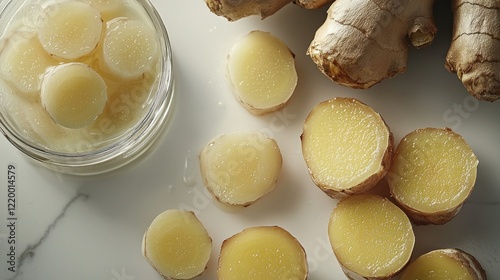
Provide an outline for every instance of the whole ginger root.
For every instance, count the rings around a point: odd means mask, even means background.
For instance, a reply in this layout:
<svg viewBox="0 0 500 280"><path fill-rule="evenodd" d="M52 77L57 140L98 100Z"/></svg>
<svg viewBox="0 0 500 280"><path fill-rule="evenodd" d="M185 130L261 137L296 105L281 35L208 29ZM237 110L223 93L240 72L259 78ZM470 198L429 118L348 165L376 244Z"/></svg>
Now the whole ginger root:
<svg viewBox="0 0 500 280"><path fill-rule="evenodd" d="M496 0L453 0L452 7L454 14L454 24L452 42L446 58L446 66L451 72L455 72L470 94L481 100L490 101L494 101L500 98L500 1Z"/></svg>
<svg viewBox="0 0 500 280"><path fill-rule="evenodd" d="M413 46L422 47L430 44L433 40L436 28L432 18L434 0L422 0L418 1L402 0L398 1L388 0L337 0L329 7L326 21L318 30L307 52L322 72L337 83L354 88L368 88L388 77L392 77L406 70L408 47L408 37Z"/></svg>

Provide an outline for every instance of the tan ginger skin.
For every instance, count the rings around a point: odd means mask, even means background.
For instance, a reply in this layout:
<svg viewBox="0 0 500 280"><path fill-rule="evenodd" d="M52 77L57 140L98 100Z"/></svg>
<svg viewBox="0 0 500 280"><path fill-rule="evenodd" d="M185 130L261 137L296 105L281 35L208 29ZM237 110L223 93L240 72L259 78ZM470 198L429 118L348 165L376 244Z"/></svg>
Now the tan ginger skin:
<svg viewBox="0 0 500 280"><path fill-rule="evenodd" d="M354 88L368 88L388 77L392 77L406 70L408 50L407 37L413 46L420 47L430 44L433 40L436 29L432 17L434 0L411 1L407 0L398 1L376 0L369 1L363 0L337 0L329 7L326 22L318 29L314 38L308 49L308 53L322 72L337 83ZM361 14L360 11L368 11Z"/></svg>
<svg viewBox="0 0 500 280"><path fill-rule="evenodd" d="M454 17L454 24L451 45L446 58L446 66L451 72L455 72L471 95L481 100L490 101L494 101L500 98L500 1L496 0L452 0L452 6Z"/></svg>
<svg viewBox="0 0 500 280"><path fill-rule="evenodd" d="M259 15L263 18L269 17L288 4L293 3L307 9L319 8L332 2L325 22L318 30L308 49L307 53L323 73L336 83L353 88L365 89L405 71L407 63L408 45L422 47L431 43L437 30L433 18L433 10L434 0L422 0L418 1L404 0L272 0L205 0L211 11L232 21L252 15ZM496 0L451 0L454 17L453 38L446 59L445 67L456 74L471 95L480 100L493 101L500 99L500 2Z"/></svg>

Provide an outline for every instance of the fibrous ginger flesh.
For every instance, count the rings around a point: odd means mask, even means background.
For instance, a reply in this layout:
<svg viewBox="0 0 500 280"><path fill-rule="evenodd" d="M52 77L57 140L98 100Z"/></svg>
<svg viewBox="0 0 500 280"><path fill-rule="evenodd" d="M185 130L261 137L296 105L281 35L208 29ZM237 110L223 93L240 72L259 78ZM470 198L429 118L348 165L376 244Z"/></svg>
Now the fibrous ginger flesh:
<svg viewBox="0 0 500 280"><path fill-rule="evenodd" d="M0 75L13 84L21 92L37 92L40 90L41 80L40 78L50 66L57 64L45 51L37 38L34 34L24 33L18 32L12 38L8 39L7 43L3 49L0 49Z"/></svg>
<svg viewBox="0 0 500 280"><path fill-rule="evenodd" d="M100 12L88 4L74 1L76 2L65 2L53 4L47 7L44 13L45 17L38 30L38 38L47 52L58 57L65 59L73 60L89 54L95 49L101 37L102 27L102 21Z"/></svg>
<svg viewBox="0 0 500 280"><path fill-rule="evenodd" d="M235 132L220 136L208 144L203 150L200 156L202 174L207 188L220 202L232 205L241 205L245 206L253 202L269 192L274 188L280 172L282 161L281 153L277 145L276 141L259 132Z"/></svg>
<svg viewBox="0 0 500 280"><path fill-rule="evenodd" d="M103 42L103 48L102 52L103 58L103 62L107 70L118 77L126 79L131 79L140 77L143 73L151 68L158 54L159 50L157 36L151 27L145 22L141 20L136 20L121 18L117 18L107 23L107 30Z"/></svg>
<svg viewBox="0 0 500 280"><path fill-rule="evenodd" d="M401 270L411 257L415 239L410 221L403 211L387 199L373 195L362 194L345 198L340 201L332 213L330 220L328 232L333 251L343 267L363 277L381 277L391 275Z"/></svg>
<svg viewBox="0 0 500 280"><path fill-rule="evenodd" d="M238 280L253 279L273 279L278 280L301 279L306 279L307 271L307 264L305 252L301 245L290 233L283 229L275 226L276 227L258 227L248 228L225 241L222 246L219 259L218 276L218 280L240 279Z"/></svg>
<svg viewBox="0 0 500 280"><path fill-rule="evenodd" d="M416 279L423 280L439 280L443 279L464 280L476 280L474 269L470 267L470 264L465 261L463 261L456 257L452 257L450 254L460 253L453 249L443 250L436 250L422 255L408 265L402 273L401 276L401 280L412 280Z"/></svg>
<svg viewBox="0 0 500 280"><path fill-rule="evenodd" d="M405 136L396 149L394 162L389 173L388 182L394 197L403 204L419 211L432 213L452 209L462 204L466 198L470 195L476 179L478 160L470 147L461 136L448 129L435 129L430 128L417 130Z"/></svg>
<svg viewBox="0 0 500 280"><path fill-rule="evenodd" d="M356 100L344 98L337 98L319 104L309 115L304 126L304 133L302 138L304 158L316 183L333 189L342 190L350 188L364 182L371 176L380 172L384 169L383 162L390 140L390 132L380 115L367 106Z"/></svg>
<svg viewBox="0 0 500 280"><path fill-rule="evenodd" d="M210 258L212 242L208 233L203 225L192 212L181 210L172 209L162 213L155 218L146 232L144 242L143 252L145 256L152 265L161 275L175 279L190 279L203 273Z"/></svg>
<svg viewBox="0 0 500 280"><path fill-rule="evenodd" d="M93 122L102 112L107 102L107 85L100 75L87 65L79 63L67 63L54 68L43 80L41 94L41 103L54 121L61 126L73 129L81 128L86 126Z"/></svg>
<svg viewBox="0 0 500 280"><path fill-rule="evenodd" d="M295 67L295 61L294 56L283 42L269 33L258 31L253 31L234 44L230 52L228 59L228 75L236 95L241 103L246 107L252 110L263 111L272 110L286 103L294 92L298 79Z"/></svg>

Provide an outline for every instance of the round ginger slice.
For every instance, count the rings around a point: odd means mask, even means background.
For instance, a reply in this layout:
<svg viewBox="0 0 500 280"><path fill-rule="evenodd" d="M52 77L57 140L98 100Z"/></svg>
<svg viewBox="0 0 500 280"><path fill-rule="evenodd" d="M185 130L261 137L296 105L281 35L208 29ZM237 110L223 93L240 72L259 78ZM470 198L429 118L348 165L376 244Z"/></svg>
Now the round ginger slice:
<svg viewBox="0 0 500 280"><path fill-rule="evenodd" d="M243 206L248 206L274 189L282 166L282 156L276 141L259 132L234 132L236 133L225 134L218 137L205 146L200 155L200 163L201 171L205 185L212 195L220 202L226 205Z"/></svg>
<svg viewBox="0 0 500 280"><path fill-rule="evenodd" d="M321 103L314 107L305 121L301 138L303 156L308 167L312 179L317 186L332 198L339 198L364 192L375 186L378 181L384 177L392 161L393 145L393 136L388 127L380 115L371 108L358 100L350 98L335 98Z"/></svg>
<svg viewBox="0 0 500 280"><path fill-rule="evenodd" d="M123 18L117 18L107 23L107 31L104 38L102 52L104 68L115 76L125 79L133 79L141 77L146 71L152 67L158 56L159 50L159 44L157 39L157 35L151 27L143 21Z"/></svg>
<svg viewBox="0 0 500 280"><path fill-rule="evenodd" d="M232 280L236 279L241 280L267 279L280 280L302 280L307 279L308 271L306 252L297 239L284 229L277 226L259 226L244 229L243 231L225 240L222 245L219 257L217 274L219 280Z"/></svg>
<svg viewBox="0 0 500 280"><path fill-rule="evenodd" d="M147 230L144 236L142 247L143 254L147 260L157 271L161 275L166 279L192 279L204 273L211 255L212 245L212 240L202 223L198 219L193 212L189 211L174 209L170 209L158 215L153 221Z"/></svg>
<svg viewBox="0 0 500 280"><path fill-rule="evenodd" d="M361 194L341 199L331 214L328 229L329 238L333 251L346 275L351 279L388 279L400 272L410 259L412 254L415 238L410 220L402 210L387 199L375 195Z"/></svg>
<svg viewBox="0 0 500 280"><path fill-rule="evenodd" d="M467 198L471 194L476 180L478 160L471 148L461 136L447 128L427 128L414 130L402 139L395 152L394 162L387 176L387 181L392 195L401 206L405 209L412 220L418 224L443 224L449 221L456 215Z"/></svg>
<svg viewBox="0 0 500 280"><path fill-rule="evenodd" d="M458 249L438 249L422 255L410 263L404 270L401 275L401 280L440 280L444 279L463 280L485 280L487 279L485 271L475 257L465 251Z"/></svg>
<svg viewBox="0 0 500 280"><path fill-rule="evenodd" d="M250 112L257 115L261 115L278 110L286 105L293 93L297 84L298 78L295 66L295 56L282 41L269 33L261 31L252 31L234 44L229 53L227 64L227 73L234 92L237 98L244 107Z"/></svg>
<svg viewBox="0 0 500 280"><path fill-rule="evenodd" d="M100 40L102 31L102 21L100 12L88 4L74 1L75 2L63 2L50 5L44 13L46 16L42 24L38 29L38 37L45 50L50 54L68 60L73 60L89 54L95 49Z"/></svg>
<svg viewBox="0 0 500 280"><path fill-rule="evenodd" d="M90 124L102 113L107 101L107 85L100 75L87 65L80 63L69 63L55 67L47 74L42 83L41 96L41 103L53 120L58 124L64 127L72 129L76 129L84 127Z"/></svg>

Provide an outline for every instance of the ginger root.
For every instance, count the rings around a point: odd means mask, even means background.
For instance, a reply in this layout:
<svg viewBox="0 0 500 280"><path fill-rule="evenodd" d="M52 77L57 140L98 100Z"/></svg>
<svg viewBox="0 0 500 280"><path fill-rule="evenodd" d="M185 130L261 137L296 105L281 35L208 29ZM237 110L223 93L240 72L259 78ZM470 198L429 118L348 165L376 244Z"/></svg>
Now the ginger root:
<svg viewBox="0 0 500 280"><path fill-rule="evenodd" d="M204 0L209 8L214 14L225 17L230 21L235 21L242 18L253 15L260 15L262 19L272 15L286 5L292 2L294 0L272 0L274 1L266 0Z"/></svg>
<svg viewBox="0 0 500 280"><path fill-rule="evenodd" d="M454 0L452 5L454 14L454 24L452 42L446 58L446 66L451 72L455 72L471 95L481 100L490 101L494 101L500 98L500 2L492 0Z"/></svg>
<svg viewBox="0 0 500 280"><path fill-rule="evenodd" d="M368 88L388 77L392 77L406 70L408 48L408 44L405 39L409 37L412 45L416 47L422 47L430 44L433 40L436 29L432 18L433 0L427 0L415 2L407 0L403 1L361 0L337 0L329 7L327 20L318 30L307 52L323 73L339 84L355 88Z"/></svg>

